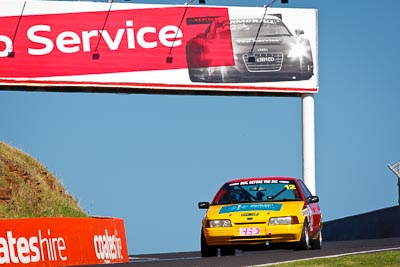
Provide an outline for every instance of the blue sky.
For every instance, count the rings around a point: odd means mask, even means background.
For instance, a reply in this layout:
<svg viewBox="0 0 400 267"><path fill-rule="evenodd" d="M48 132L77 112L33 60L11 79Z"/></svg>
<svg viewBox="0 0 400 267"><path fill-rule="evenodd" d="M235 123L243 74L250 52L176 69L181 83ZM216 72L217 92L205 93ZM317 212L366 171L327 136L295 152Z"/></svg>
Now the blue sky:
<svg viewBox="0 0 400 267"><path fill-rule="evenodd" d="M197 209L197 201L210 201L217 189L228 179L255 176L302 176L301 99L289 97L247 97L135 95L23 92L0 91L0 140L19 148L36 158L61 180L71 194L78 199L82 208L92 215L120 217L124 218L130 254L199 250L201 220L205 211ZM398 198L397 179L386 165L400 160L400 122L399 53L400 0L377 1L373 0L290 0L286 7L317 8L319 13L319 93L315 95L316 159L316 187L325 221L397 205ZM261 6L268 2L251 0L244 2L220 0L209 0L208 5L232 5ZM157 1L149 0L141 3L183 3L175 0ZM273 7L282 7L279 0Z"/></svg>

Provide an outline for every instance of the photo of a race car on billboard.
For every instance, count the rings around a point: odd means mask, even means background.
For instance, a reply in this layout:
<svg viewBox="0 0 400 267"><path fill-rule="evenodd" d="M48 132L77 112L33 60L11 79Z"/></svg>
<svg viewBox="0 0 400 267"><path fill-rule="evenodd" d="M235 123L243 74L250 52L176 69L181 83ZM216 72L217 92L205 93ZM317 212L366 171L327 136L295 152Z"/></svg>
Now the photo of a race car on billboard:
<svg viewBox="0 0 400 267"><path fill-rule="evenodd" d="M314 74L314 67L310 41L303 37L305 31L296 29L294 35L283 22L278 13L277 15L267 15L263 18L245 18L237 19L213 18L205 32L188 41L186 48L186 55L189 74L191 82L208 82L221 83L230 82L235 83L248 82L293 81L310 79ZM219 44L226 44L226 38L231 38L231 47L223 47ZM226 58L223 64L221 58L215 58L216 53ZM226 57L226 51L233 51L232 57ZM217 59L219 63L214 63Z"/></svg>

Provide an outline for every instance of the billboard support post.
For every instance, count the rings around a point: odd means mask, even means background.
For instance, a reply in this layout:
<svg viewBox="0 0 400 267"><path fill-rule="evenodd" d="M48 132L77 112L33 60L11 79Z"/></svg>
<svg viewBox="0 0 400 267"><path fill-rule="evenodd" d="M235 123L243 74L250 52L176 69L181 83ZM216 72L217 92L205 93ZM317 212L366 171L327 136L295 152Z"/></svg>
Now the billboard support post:
<svg viewBox="0 0 400 267"><path fill-rule="evenodd" d="M303 149L303 180L313 195L315 195L316 191L315 186L315 141L314 108L314 99L313 94L302 94L302 135L303 143L302 141Z"/></svg>

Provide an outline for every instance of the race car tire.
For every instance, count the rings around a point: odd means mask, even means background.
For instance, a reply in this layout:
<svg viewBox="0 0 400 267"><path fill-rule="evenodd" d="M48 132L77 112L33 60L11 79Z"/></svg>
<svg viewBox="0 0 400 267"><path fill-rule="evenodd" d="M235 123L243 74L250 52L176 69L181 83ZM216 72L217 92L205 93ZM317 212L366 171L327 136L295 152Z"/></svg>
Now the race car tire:
<svg viewBox="0 0 400 267"><path fill-rule="evenodd" d="M322 234L321 230L318 234L318 235L317 239L313 240L311 240L310 245L311 245L311 249L321 249L322 247Z"/></svg>
<svg viewBox="0 0 400 267"><path fill-rule="evenodd" d="M296 244L295 249L296 250L308 250L310 246L310 242L308 229L308 225L307 221L305 221L302 229L302 233L300 241Z"/></svg>
<svg viewBox="0 0 400 267"><path fill-rule="evenodd" d="M218 247L208 245L204 236L203 229L201 231L201 256L204 257L216 257L218 254Z"/></svg>
<svg viewBox="0 0 400 267"><path fill-rule="evenodd" d="M224 247L220 248L220 255L223 256L234 256L235 254L235 248L229 247Z"/></svg>

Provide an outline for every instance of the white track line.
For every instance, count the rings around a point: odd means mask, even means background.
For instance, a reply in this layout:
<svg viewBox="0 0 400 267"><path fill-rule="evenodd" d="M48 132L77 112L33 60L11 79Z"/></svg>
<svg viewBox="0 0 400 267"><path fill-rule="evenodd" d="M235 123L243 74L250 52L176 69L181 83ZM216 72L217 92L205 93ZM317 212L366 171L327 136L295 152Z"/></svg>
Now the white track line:
<svg viewBox="0 0 400 267"><path fill-rule="evenodd" d="M360 254L365 254L370 253L387 251L394 250L400 250L400 247L392 247L394 248L389 248L383 249L373 250L356 252L340 254L325 256L309 258L295 260L278 262L272 263L263 264L257 265L252 265L247 267L256 267L269 266L281 264L291 263L301 261L305 261L319 259L333 258L338 257L355 255Z"/></svg>
<svg viewBox="0 0 400 267"><path fill-rule="evenodd" d="M196 259L200 259L203 257L190 257L172 258L165 258L167 259L159 258L153 258L135 257L129 257L129 262L145 262L152 261L150 262L162 261L166 261L183 260L189 260Z"/></svg>

